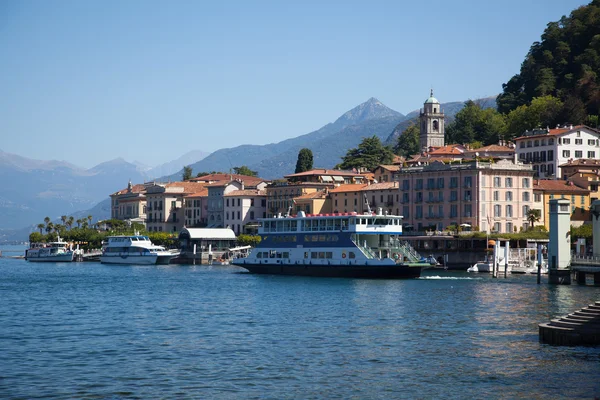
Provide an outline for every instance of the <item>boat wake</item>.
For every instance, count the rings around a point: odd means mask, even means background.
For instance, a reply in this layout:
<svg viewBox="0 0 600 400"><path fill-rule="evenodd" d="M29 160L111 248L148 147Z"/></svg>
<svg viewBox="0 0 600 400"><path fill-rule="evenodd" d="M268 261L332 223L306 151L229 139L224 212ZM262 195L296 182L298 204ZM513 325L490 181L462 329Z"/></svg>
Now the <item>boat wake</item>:
<svg viewBox="0 0 600 400"><path fill-rule="evenodd" d="M438 276L423 276L418 278L418 279L431 280L480 280L484 278L478 277L458 277Z"/></svg>

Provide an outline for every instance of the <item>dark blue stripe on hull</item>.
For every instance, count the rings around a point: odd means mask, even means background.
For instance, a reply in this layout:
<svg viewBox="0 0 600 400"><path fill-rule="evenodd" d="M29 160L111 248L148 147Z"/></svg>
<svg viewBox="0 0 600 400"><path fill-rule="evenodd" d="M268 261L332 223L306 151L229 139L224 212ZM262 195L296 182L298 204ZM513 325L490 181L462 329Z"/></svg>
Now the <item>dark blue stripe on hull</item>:
<svg viewBox="0 0 600 400"><path fill-rule="evenodd" d="M292 275L322 277L339 277L362 278L376 278L381 279L386 278L407 279L420 277L422 267L394 266L385 266L329 265L304 265L250 264L236 263L234 264L246 269L251 273L262 274Z"/></svg>

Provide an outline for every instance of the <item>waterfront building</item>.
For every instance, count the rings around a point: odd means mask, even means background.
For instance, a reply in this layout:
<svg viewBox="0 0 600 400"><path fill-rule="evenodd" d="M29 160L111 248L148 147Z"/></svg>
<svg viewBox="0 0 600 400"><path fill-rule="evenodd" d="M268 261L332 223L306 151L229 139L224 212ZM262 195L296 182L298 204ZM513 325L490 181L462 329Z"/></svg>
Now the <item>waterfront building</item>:
<svg viewBox="0 0 600 400"><path fill-rule="evenodd" d="M541 218L538 224L543 224L548 230L550 222L549 218L550 212L550 200L557 199L565 199L570 201L570 215L571 225L578 226L590 220L590 191L576 185L570 181L545 179L535 179L533 185L533 189L534 201L533 208L541 210Z"/></svg>
<svg viewBox="0 0 600 400"><path fill-rule="evenodd" d="M185 216L183 208L184 202L184 198L192 194L202 191L206 187L204 183L185 181L186 182L157 183L146 186L147 212L146 226L148 231L161 232L178 232L183 228L185 220Z"/></svg>
<svg viewBox="0 0 600 400"><path fill-rule="evenodd" d="M297 173L286 175L283 177L289 182L323 183L335 185L367 182L364 174L351 171L320 169L313 169L313 170Z"/></svg>
<svg viewBox="0 0 600 400"><path fill-rule="evenodd" d="M204 188L198 192L189 195L184 198L184 204L185 226L188 227L205 227L208 222L208 189Z"/></svg>
<svg viewBox="0 0 600 400"><path fill-rule="evenodd" d="M439 102L433 95L433 90L432 88L430 96L424 103L424 107L420 112L420 131L419 142L421 151L429 152L432 148L443 147L445 143L445 116L441 109L441 106Z"/></svg>
<svg viewBox="0 0 600 400"><path fill-rule="evenodd" d="M512 143L506 143L502 141L498 144L494 144L474 149L468 149L464 152L465 158L474 158L493 159L497 160L502 159L506 159L513 160L515 155L515 145Z"/></svg>
<svg viewBox="0 0 600 400"><path fill-rule="evenodd" d="M399 172L402 166L400 165L380 165L373 170L375 181L379 183L384 182L390 182L397 181L398 179Z"/></svg>
<svg viewBox="0 0 600 400"><path fill-rule="evenodd" d="M126 220L138 223L145 224L146 214L146 200L145 191L146 185L140 184L132 185L131 181L129 181L127 188L116 192L110 195L111 201L111 219Z"/></svg>
<svg viewBox="0 0 600 400"><path fill-rule="evenodd" d="M224 194L224 226L232 229L237 236L242 233L249 234L255 234L258 229L258 218L266 218L266 189L249 189L239 189Z"/></svg>
<svg viewBox="0 0 600 400"><path fill-rule="evenodd" d="M294 208L294 199L301 198L302 196L334 188L333 183L301 182L276 181L266 186L267 202L267 217L272 217L279 214L284 215ZM315 213L313 208L308 209L301 209L307 213ZM306 208L307 203L303 202L300 203Z"/></svg>
<svg viewBox="0 0 600 400"><path fill-rule="evenodd" d="M516 152L520 161L531 164L538 178L562 178L559 166L566 163L570 160L586 159L600 159L600 132L584 125L572 126L573 125L547 129L539 129L525 132L521 137L515 139L516 145Z"/></svg>
<svg viewBox="0 0 600 400"><path fill-rule="evenodd" d="M594 159L583 159L579 160L571 160L565 164L559 166L562 172L562 176L567 180L582 188L586 189L590 191L590 204L600 198L599 188L600 186L600 160Z"/></svg>
<svg viewBox="0 0 600 400"><path fill-rule="evenodd" d="M479 161L462 161L450 163L434 162L430 164L403 168L399 177L401 213L407 226L418 231L428 230L441 231L450 226L460 226L483 231L489 230L501 233L510 233L527 223L526 215L532 203L532 184L533 170L530 166L508 160L501 160L497 162Z"/></svg>
<svg viewBox="0 0 600 400"><path fill-rule="evenodd" d="M294 197L292 201L294 205L294 213L298 213L299 211L303 211L307 214L322 214L331 213L331 200L329 196L329 189L325 187L325 189L307 193L297 197Z"/></svg>

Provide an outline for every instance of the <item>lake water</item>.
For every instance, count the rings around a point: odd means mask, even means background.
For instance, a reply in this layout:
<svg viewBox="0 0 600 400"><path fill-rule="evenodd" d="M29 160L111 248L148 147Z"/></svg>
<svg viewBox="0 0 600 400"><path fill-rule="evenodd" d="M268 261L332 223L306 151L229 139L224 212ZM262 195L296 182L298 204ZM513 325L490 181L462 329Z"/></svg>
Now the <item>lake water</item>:
<svg viewBox="0 0 600 400"><path fill-rule="evenodd" d="M538 324L580 308L600 299L600 287L563 286L537 285L535 275L492 279L488 274L470 275L465 272L426 271L423 278L415 280L338 279L250 275L235 267L179 266L109 266L96 263L38 264L9 258L6 246L0 264L0 398L5 399L185 399L190 398L245 399L330 398L353 399L432 398L593 398L600 395L600 348L554 347L538 343Z"/></svg>

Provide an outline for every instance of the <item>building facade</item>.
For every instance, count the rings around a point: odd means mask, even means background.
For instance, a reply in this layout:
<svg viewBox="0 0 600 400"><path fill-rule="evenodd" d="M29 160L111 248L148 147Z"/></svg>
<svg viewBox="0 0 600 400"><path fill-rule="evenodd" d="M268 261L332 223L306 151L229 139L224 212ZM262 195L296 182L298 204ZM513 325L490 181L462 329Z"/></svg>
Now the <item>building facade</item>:
<svg viewBox="0 0 600 400"><path fill-rule="evenodd" d="M533 207L540 210L540 221L534 224L544 225L549 230L550 200L559 199L564 199L569 201L570 205L570 215L571 225L578 226L590 220L590 191L586 189L579 187L572 182L561 180L536 179L533 186L534 198L534 202Z"/></svg>
<svg viewBox="0 0 600 400"><path fill-rule="evenodd" d="M558 127L554 129L547 129L527 131L523 136L515 139L516 147L516 152L520 161L532 165L537 177L554 179L562 177L559 166L566 163L570 160L587 159L600 159L600 132L583 125L573 126Z"/></svg>
<svg viewBox="0 0 600 400"><path fill-rule="evenodd" d="M162 184L153 184L146 187L147 211L146 225L148 231L161 232L178 232L184 227L185 219L185 215L183 207L185 197L192 194L199 192L204 189L204 183L188 182L177 182Z"/></svg>
<svg viewBox="0 0 600 400"><path fill-rule="evenodd" d="M127 188L116 192L110 195L111 201L111 219L128 220L135 222L145 224L146 214L146 198L145 193L146 185L140 184L132 185L131 180L128 184Z"/></svg>
<svg viewBox="0 0 600 400"><path fill-rule="evenodd" d="M259 218L266 218L266 190L248 189L250 190L237 190L224 194L224 225L234 231L236 235L243 233L249 234L257 231Z"/></svg>

